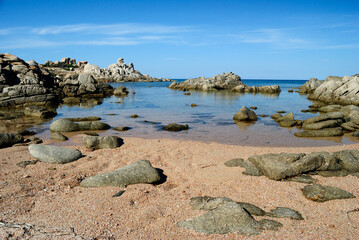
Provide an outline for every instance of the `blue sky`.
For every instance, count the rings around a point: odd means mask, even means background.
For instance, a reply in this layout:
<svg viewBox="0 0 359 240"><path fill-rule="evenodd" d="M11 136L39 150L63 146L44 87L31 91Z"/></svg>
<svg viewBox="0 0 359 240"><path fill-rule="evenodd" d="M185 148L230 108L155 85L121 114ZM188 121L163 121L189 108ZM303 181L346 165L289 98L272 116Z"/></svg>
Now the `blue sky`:
<svg viewBox="0 0 359 240"><path fill-rule="evenodd" d="M101 67L106 67L122 56L126 63L133 62L136 68L143 73L156 77L185 78L204 76L209 77L222 72L233 72L244 78L279 79L308 79L313 76L322 79L329 75L351 75L359 73L359 0L353 0L299 0L263 0L233 1L227 0L217 1L176 1L172 0L162 1L98 1L88 0L84 1L50 0L42 1L0 0L0 52L8 52L27 60L33 59L40 63L50 60L58 60L64 57L71 57L80 60L86 60Z"/></svg>

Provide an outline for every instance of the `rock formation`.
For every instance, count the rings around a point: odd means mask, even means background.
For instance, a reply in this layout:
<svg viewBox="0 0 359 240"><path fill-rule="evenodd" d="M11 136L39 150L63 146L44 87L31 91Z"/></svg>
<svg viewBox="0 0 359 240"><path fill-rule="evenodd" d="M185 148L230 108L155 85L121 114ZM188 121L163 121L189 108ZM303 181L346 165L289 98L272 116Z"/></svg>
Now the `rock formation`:
<svg viewBox="0 0 359 240"><path fill-rule="evenodd" d="M174 82L168 87L172 89L185 90L201 90L205 91L214 90L222 90L226 89L231 90L237 92L250 92L257 93L255 92L270 93L278 93L281 91L278 85L268 86L254 87L250 87L242 83L241 78L237 75L231 72L229 73L224 73L221 75L217 75L211 78L200 77L200 78L189 79L183 82L177 83L179 82Z"/></svg>
<svg viewBox="0 0 359 240"><path fill-rule="evenodd" d="M28 63L17 57L8 53L0 54L0 107L26 106L41 105L56 101L56 96L54 92L54 80L49 72L44 69L41 69L35 61L30 61Z"/></svg>
<svg viewBox="0 0 359 240"><path fill-rule="evenodd" d="M311 79L300 87L300 92L305 93L311 93L308 97L308 99L313 100L317 100L323 102L327 104L354 105L359 105L359 76L353 75L355 76L346 76L342 77L328 76L324 81L320 81L316 79Z"/></svg>

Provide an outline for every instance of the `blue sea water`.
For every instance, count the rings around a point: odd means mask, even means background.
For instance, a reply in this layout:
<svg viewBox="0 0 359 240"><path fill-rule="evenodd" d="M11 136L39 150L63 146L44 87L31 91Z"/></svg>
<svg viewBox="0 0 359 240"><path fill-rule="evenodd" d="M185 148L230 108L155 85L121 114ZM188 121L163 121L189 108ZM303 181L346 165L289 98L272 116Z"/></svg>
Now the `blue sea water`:
<svg viewBox="0 0 359 240"><path fill-rule="evenodd" d="M281 128L271 117L260 117L256 123L235 123L232 119L234 114L243 106L249 107L257 106L256 115L271 115L279 111L293 112L295 119L305 120L318 114L302 113L301 109L308 109L308 106L314 104L306 96L295 92L291 93L287 91L292 88L299 88L306 80L278 80L244 79L242 82L250 86L279 85L282 90L280 94L242 94L229 91L213 91L209 92L197 91L190 91L191 95L184 95L182 91L169 89L170 82L159 82L147 83L141 82L111 83L112 87L124 86L130 90L129 97L118 97L114 96L103 99L103 104L92 106L72 106L62 105L57 109L58 115L53 119L68 117L99 116L107 123L113 127L120 126L127 126L133 128L126 132L118 132L111 130L101 133L101 135L114 135L130 137L155 138L169 138L187 140L195 140L240 145L281 146L313 146L332 145L352 143L355 139L349 136L317 139L298 138L294 136L294 132L301 130L296 127L290 128ZM190 128L188 131L176 132L169 132L161 130L162 126L170 123L188 124ZM43 137L47 136L50 122L34 128L43 132ZM139 118L130 118L134 114L138 114ZM193 103L199 106L191 107Z"/></svg>

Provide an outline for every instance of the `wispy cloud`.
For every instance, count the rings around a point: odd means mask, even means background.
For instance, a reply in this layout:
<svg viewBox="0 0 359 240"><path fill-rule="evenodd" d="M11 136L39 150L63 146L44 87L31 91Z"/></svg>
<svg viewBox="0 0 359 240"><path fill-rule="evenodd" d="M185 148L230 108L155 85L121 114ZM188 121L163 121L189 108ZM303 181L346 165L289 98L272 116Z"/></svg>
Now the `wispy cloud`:
<svg viewBox="0 0 359 240"><path fill-rule="evenodd" d="M192 26L180 26L160 25L146 24L124 23L122 24L109 24L105 25L91 24L82 24L55 26L37 27L38 28L26 27L21 27L0 29L1 38L0 43L5 49L22 48L31 48L57 46L76 45L90 45L105 46L110 45L115 46L136 45L157 42L168 44L187 44L182 35L186 33L196 31Z"/></svg>

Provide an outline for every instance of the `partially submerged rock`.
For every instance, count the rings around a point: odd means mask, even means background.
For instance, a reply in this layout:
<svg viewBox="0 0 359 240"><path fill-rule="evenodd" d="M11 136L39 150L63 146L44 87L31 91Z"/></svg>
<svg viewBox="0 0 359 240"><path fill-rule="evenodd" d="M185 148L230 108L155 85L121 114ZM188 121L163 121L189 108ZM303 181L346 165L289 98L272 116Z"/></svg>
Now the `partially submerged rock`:
<svg viewBox="0 0 359 240"><path fill-rule="evenodd" d="M91 149L113 149L121 146L124 140L116 136L105 136L101 137L97 136L84 136L83 138L83 142L86 148Z"/></svg>
<svg viewBox="0 0 359 240"><path fill-rule="evenodd" d="M238 232L242 234L247 235L259 234L261 231L261 225L246 211L239 205L233 202L226 202L218 207L209 211L202 215L191 219L179 222L177 224L178 227L185 228L199 232L210 234L225 234L233 232Z"/></svg>
<svg viewBox="0 0 359 240"><path fill-rule="evenodd" d="M116 88L114 92L114 95L119 96L127 96L129 92L127 88L123 86L119 86L121 87Z"/></svg>
<svg viewBox="0 0 359 240"><path fill-rule="evenodd" d="M47 109L43 107L37 106L32 106L30 107L26 107L24 110L24 114L25 116L36 117L44 119L52 118L56 116L58 114L54 111L52 111Z"/></svg>
<svg viewBox="0 0 359 240"><path fill-rule="evenodd" d="M54 140L63 141L67 141L68 139L68 138L59 132L51 132L51 136L50 139Z"/></svg>
<svg viewBox="0 0 359 240"><path fill-rule="evenodd" d="M185 125L174 123L172 123L163 127L162 128L163 130L170 131L177 131L188 130L188 126L186 123Z"/></svg>
<svg viewBox="0 0 359 240"><path fill-rule="evenodd" d="M156 169L152 167L151 163L147 160L140 160L122 168L106 173L93 176L87 178L82 181L80 185L88 188L92 187L113 186L125 186L133 184L144 183L153 183L158 182L161 178L159 173Z"/></svg>
<svg viewBox="0 0 359 240"><path fill-rule="evenodd" d="M258 119L258 118L255 112L251 110L244 106L242 106L240 110L233 116L233 120L238 121L257 121Z"/></svg>
<svg viewBox="0 0 359 240"><path fill-rule="evenodd" d="M41 145L33 144L28 147L30 153L34 158L38 160L46 163L50 163L63 164L75 161L81 157L82 157L82 153L78 150L48 145Z"/></svg>
<svg viewBox="0 0 359 240"><path fill-rule="evenodd" d="M53 122L52 122L50 126L50 130L54 132L64 132L83 131L104 130L106 130L110 128L108 124L100 122L94 121L76 122L66 119L59 119Z"/></svg>
<svg viewBox="0 0 359 240"><path fill-rule="evenodd" d="M319 130L308 130L299 132L295 132L294 135L297 137L326 137L341 136L344 134L342 129L341 127L337 127L335 128L326 128Z"/></svg>
<svg viewBox="0 0 359 240"><path fill-rule="evenodd" d="M312 185L308 185L303 188L302 191L305 197L309 199L314 201L321 202L337 199L341 199L354 198L356 197L354 195L339 188L331 186L323 186L319 184L314 184Z"/></svg>

